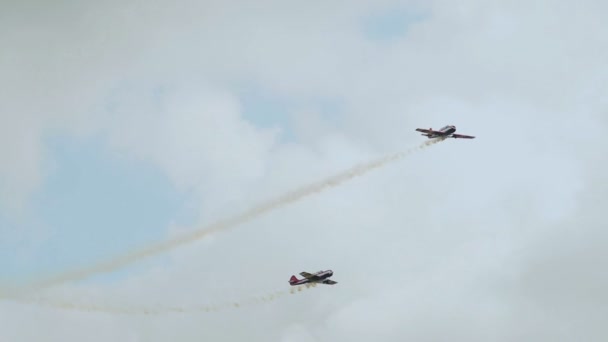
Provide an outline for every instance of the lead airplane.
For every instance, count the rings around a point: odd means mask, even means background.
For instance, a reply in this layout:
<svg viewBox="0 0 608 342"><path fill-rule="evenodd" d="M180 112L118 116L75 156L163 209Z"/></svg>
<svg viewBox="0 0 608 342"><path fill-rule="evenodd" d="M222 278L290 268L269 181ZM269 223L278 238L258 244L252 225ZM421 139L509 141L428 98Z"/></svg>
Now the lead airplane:
<svg viewBox="0 0 608 342"><path fill-rule="evenodd" d="M458 134L455 134L456 128L454 125L447 125L437 131L432 129L425 129L417 128L416 131L424 133L420 135L427 136L429 139L434 138L442 137L447 138L456 138L473 139L476 137L474 136Z"/></svg>
<svg viewBox="0 0 608 342"><path fill-rule="evenodd" d="M325 271L319 271L313 274L306 272L301 272L300 275L305 279L299 279L294 275L292 275L288 283L292 286L300 285L308 283L320 283L324 284L331 285L337 284L337 282L327 279L334 275L332 270L327 270Z"/></svg>

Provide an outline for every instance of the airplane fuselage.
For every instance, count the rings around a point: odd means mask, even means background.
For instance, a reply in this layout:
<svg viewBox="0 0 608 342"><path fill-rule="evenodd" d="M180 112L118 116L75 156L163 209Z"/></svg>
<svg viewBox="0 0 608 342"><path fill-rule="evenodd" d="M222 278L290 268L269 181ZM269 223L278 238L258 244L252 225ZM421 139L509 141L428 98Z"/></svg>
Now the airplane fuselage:
<svg viewBox="0 0 608 342"><path fill-rule="evenodd" d="M455 134L457 128L453 125L447 125L438 130L418 128L414 130L424 133L420 135L426 136L428 139L439 138L450 138L471 139L476 138L473 136L461 134Z"/></svg>
<svg viewBox="0 0 608 342"><path fill-rule="evenodd" d="M289 282L292 286L296 285L300 285L308 283L315 283L322 282L327 279L334 275L332 270L327 270L325 271L320 271L313 274L312 277L300 279L298 279L294 276L292 276L292 278Z"/></svg>
<svg viewBox="0 0 608 342"><path fill-rule="evenodd" d="M443 136L447 136L452 134L456 132L456 127L453 125L447 125L439 130L439 133L434 133L424 134L430 139Z"/></svg>

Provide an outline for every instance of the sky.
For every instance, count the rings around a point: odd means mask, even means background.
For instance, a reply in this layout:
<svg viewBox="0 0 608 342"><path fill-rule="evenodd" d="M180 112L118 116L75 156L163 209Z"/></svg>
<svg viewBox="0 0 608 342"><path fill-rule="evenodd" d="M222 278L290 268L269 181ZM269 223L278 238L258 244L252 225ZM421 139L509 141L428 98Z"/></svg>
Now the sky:
<svg viewBox="0 0 608 342"><path fill-rule="evenodd" d="M606 155L608 118L608 29L604 19L608 4L598 0L560 1L337 1L131 1L98 2L5 1L0 12L0 336L0 341L198 341L202 340L303 342L316 341L448 341L606 341L608 238L603 218L608 194ZM38 291L29 303L12 298L9 289L108 260L145 246L174 239L293 190L368 161L420 145L425 139L414 128L439 128L447 124L457 125L458 133L476 135L474 140L447 140L409 154L399 160L244 223L124 267ZM288 293L290 275L332 268L337 284ZM209 312L197 309L229 302L240 304ZM277 292L288 294L251 302ZM70 309L102 308L97 312Z"/></svg>

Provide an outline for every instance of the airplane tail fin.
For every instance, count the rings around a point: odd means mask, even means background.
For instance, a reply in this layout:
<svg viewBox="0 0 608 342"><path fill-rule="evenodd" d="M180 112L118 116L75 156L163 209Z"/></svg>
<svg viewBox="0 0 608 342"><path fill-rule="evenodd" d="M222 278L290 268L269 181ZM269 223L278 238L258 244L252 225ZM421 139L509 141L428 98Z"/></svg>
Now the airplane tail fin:
<svg viewBox="0 0 608 342"><path fill-rule="evenodd" d="M296 279L298 278L294 275L292 275L289 281L291 283L297 282L299 279Z"/></svg>

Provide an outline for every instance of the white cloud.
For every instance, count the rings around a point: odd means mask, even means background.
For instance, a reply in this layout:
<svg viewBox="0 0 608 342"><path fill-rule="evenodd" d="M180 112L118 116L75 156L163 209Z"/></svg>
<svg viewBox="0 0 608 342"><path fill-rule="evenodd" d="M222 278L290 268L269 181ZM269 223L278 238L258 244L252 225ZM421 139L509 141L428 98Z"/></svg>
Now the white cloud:
<svg viewBox="0 0 608 342"><path fill-rule="evenodd" d="M587 341L604 341L608 333L601 321L608 299L601 289L606 287L604 246L608 238L601 227L606 188L605 138L600 129L606 122L606 30L602 24L606 5L599 1L584 1L571 8L564 2L533 1L521 7L509 2L433 1L429 20L412 25L405 38L391 45L377 45L365 40L358 26L368 10L384 5L364 1L291 4L276 1L254 6L243 3L210 2L108 3L91 6L52 6L52 12L20 10L3 23L1 37L7 53L0 60L1 147L0 194L6 212L15 197L24 201L43 179L46 164L43 137L50 132L102 135L115 150L159 166L179 188L196 191L202 223L245 207L256 201L375 156L418 142L413 128L451 124L479 138L472 141L448 141L326 193L173 253L173 264L108 287L72 290L70 284L56 292L91 301L145 306L154 303L188 306L249 296L284 288L291 273L332 267L338 286L320 287L268 303L223 312L153 317L137 317L71 313L0 302L0 321L9 323L0 330L0 339L63 341L87 339L125 341L198 340L203 339L279 341L380 340L570 340L583 337ZM242 118L242 108L233 86L250 80L275 94L304 102L318 96L342 101L344 113L335 125L327 125L306 105L290 108L301 142L279 142L276 130L256 128Z"/></svg>
<svg viewBox="0 0 608 342"><path fill-rule="evenodd" d="M125 151L139 158L152 162L162 168L180 190L193 191L198 194L213 193L223 201L242 196L243 183L251 182L261 177L265 170L269 153L276 142L276 132L272 130L259 130L240 117L242 110L238 100L228 92L193 86L172 90L152 101L159 102L156 109L149 99L128 93L115 103L115 110L107 122L109 140L114 148Z"/></svg>

